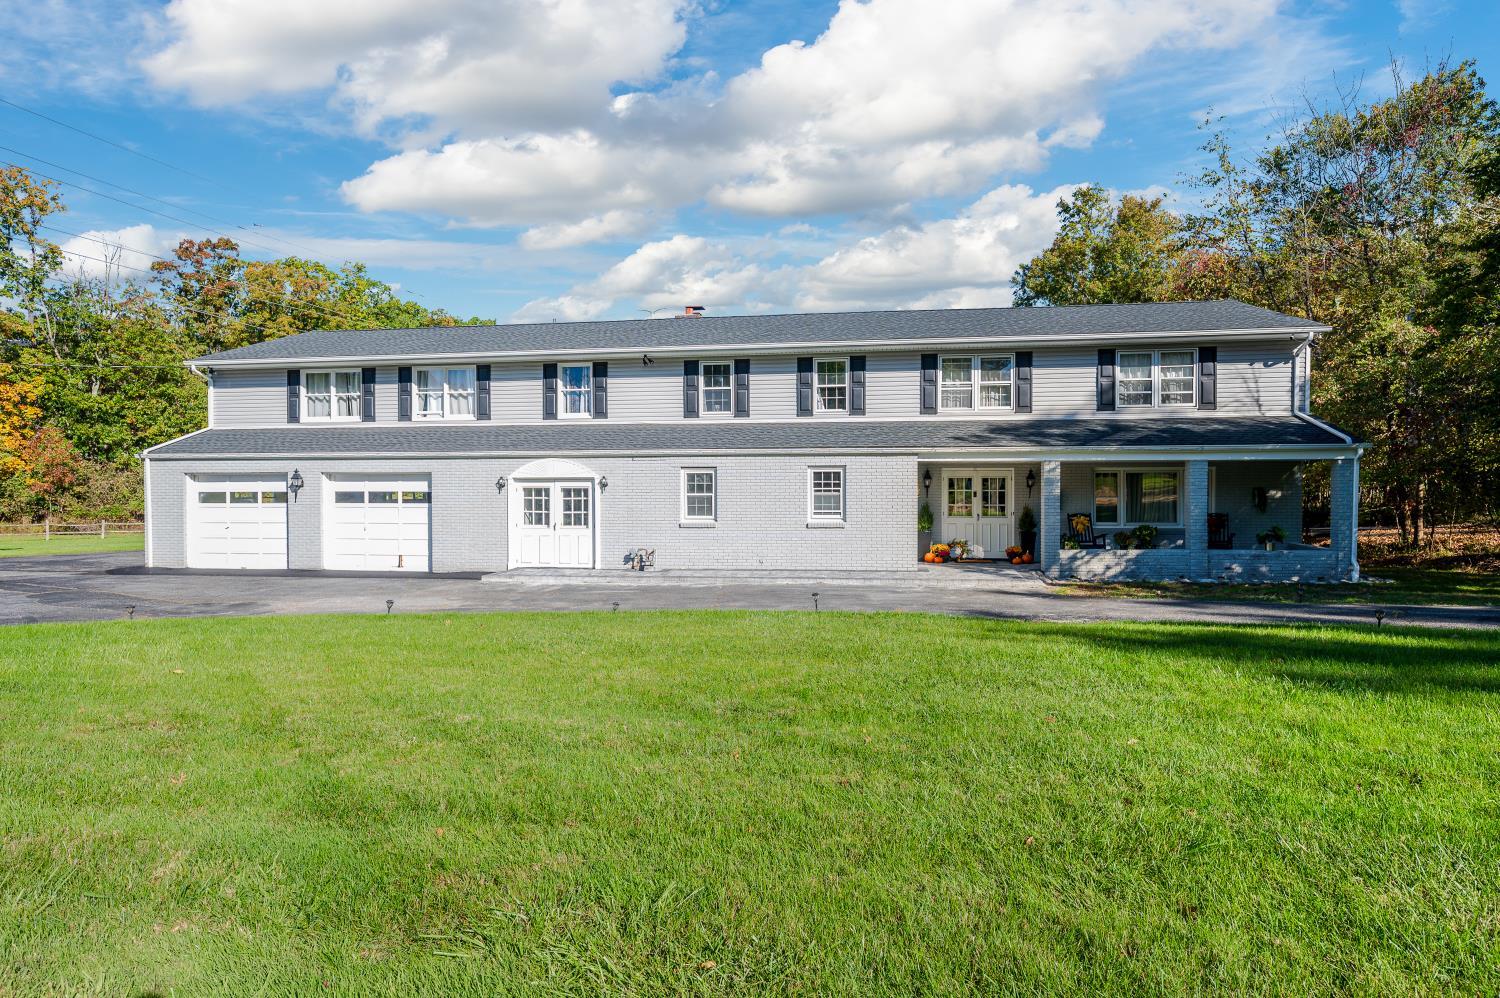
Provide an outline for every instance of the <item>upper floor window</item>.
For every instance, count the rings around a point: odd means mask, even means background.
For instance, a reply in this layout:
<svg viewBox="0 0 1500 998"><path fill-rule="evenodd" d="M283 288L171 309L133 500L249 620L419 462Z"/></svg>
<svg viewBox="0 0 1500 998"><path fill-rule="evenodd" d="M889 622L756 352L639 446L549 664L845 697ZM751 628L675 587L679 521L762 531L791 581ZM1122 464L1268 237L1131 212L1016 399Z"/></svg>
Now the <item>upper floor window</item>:
<svg viewBox="0 0 1500 998"><path fill-rule="evenodd" d="M702 388L702 406L704 414L730 414L732 410L732 362L706 361L701 364Z"/></svg>
<svg viewBox="0 0 1500 998"><path fill-rule="evenodd" d="M995 355L991 356L944 356L941 362L940 408L945 410L988 409L1009 409L1013 407L1014 360L1012 355Z"/></svg>
<svg viewBox="0 0 1500 998"><path fill-rule="evenodd" d="M561 364L559 371L559 389L560 395L559 416L564 418L592 416L592 373L591 364Z"/></svg>
<svg viewBox="0 0 1500 998"><path fill-rule="evenodd" d="M817 412L848 412L848 359L820 359L815 362L815 394Z"/></svg>
<svg viewBox="0 0 1500 998"><path fill-rule="evenodd" d="M416 402L414 415L418 418L438 419L443 418L465 419L475 417L475 369L471 367L453 368L416 368L413 373L413 385Z"/></svg>
<svg viewBox="0 0 1500 998"><path fill-rule="evenodd" d="M1196 351L1192 349L1150 351L1123 351L1117 356L1119 407L1191 406L1196 404Z"/></svg>
<svg viewBox="0 0 1500 998"><path fill-rule="evenodd" d="M304 413L303 418L310 420L358 420L360 416L361 378L359 370L307 371L303 379Z"/></svg>

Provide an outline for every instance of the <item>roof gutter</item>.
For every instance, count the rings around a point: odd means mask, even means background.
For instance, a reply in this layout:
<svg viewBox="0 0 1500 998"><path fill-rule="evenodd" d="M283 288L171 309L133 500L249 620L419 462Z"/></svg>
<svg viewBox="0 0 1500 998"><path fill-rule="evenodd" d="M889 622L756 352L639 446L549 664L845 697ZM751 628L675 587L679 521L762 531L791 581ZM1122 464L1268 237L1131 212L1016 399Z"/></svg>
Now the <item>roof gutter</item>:
<svg viewBox="0 0 1500 998"><path fill-rule="evenodd" d="M671 357L784 355L790 353L875 353L974 347L1056 347L1145 342L1199 341L1205 338L1274 339L1289 334L1317 335L1331 327L1311 325L1298 327L1106 333L1039 338L1035 336L1003 335L885 340L794 341L753 344L640 345L608 348L554 348L511 351L495 350L430 353L289 356L245 359L201 357L185 362L189 367L200 364L208 369L261 368L334 364L419 364L424 362L557 360L571 358L602 360L639 357L644 354Z"/></svg>

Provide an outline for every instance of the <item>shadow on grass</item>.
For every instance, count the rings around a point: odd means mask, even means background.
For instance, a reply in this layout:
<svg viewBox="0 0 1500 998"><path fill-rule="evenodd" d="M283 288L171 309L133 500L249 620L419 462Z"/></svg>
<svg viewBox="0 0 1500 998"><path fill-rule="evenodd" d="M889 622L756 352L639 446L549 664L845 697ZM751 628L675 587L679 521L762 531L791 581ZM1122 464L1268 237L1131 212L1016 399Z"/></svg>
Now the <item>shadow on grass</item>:
<svg viewBox="0 0 1500 998"><path fill-rule="evenodd" d="M1170 625L1121 625L1118 629L1087 631L1061 625L1038 625L1038 635L1087 643L1128 660L1145 652L1168 653L1186 661L1201 661L1237 671L1340 690L1401 694L1446 691L1462 693L1500 693L1500 637L1492 632L1435 632L1348 627L1278 626L1275 630L1190 624Z"/></svg>

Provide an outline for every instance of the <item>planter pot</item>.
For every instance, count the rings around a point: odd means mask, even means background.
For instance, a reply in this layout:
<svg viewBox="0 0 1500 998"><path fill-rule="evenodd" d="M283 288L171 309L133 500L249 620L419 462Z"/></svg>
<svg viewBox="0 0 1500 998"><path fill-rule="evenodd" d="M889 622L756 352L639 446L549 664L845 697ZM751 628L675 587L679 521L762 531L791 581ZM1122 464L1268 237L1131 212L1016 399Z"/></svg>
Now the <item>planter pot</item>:
<svg viewBox="0 0 1500 998"><path fill-rule="evenodd" d="M1270 552L1274 551L1278 548L1276 542L1266 542L1263 546L1265 551Z"/></svg>
<svg viewBox="0 0 1500 998"><path fill-rule="evenodd" d="M933 542L933 531L919 531L918 536L918 558L926 554L930 549Z"/></svg>
<svg viewBox="0 0 1500 998"><path fill-rule="evenodd" d="M1025 553L1036 554L1036 546L1037 530L1019 532L1020 539L1019 545Z"/></svg>

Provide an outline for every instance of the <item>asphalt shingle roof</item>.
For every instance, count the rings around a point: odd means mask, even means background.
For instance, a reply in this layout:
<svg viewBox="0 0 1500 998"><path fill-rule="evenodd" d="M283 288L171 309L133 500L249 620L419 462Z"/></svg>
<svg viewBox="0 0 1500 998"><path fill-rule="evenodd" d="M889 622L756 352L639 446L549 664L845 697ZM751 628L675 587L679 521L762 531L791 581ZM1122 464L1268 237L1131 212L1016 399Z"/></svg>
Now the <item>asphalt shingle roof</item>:
<svg viewBox="0 0 1500 998"><path fill-rule="evenodd" d="M332 330L307 332L198 358L198 363L410 356L433 357L456 354L654 350L690 347L742 347L795 343L871 343L919 339L939 341L989 337L1022 337L1043 341L1077 336L1237 330L1326 329L1321 324L1231 300L1035 308L946 309L767 315L707 316L669 320L629 320L381 330Z"/></svg>
<svg viewBox="0 0 1500 998"><path fill-rule="evenodd" d="M824 451L857 450L1029 449L1229 447L1267 445L1340 446L1342 438L1291 415L1283 417L1104 419L1020 419L989 421L934 419L903 421L806 419L794 422L760 422L740 420L685 420L679 423L623 423L566 421L518 425L492 424L435 425L243 428L212 429L165 444L152 452L153 457L348 455L391 456L434 454L571 454L735 451L756 450Z"/></svg>

